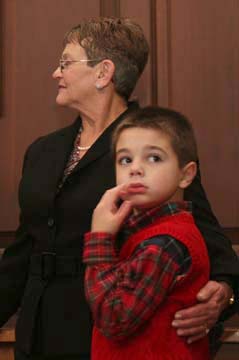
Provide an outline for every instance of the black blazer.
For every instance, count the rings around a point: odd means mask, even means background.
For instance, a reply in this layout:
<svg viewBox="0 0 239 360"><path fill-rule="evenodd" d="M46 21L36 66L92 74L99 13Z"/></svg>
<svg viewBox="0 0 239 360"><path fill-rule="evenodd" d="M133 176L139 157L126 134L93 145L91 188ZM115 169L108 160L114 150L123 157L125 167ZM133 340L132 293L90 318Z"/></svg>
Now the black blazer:
<svg viewBox="0 0 239 360"><path fill-rule="evenodd" d="M77 354L89 351L92 327L90 312L84 297L84 268L81 262L83 242L83 234L90 229L91 217L92 212L105 190L114 186L115 182L114 166L110 151L110 139L113 129L132 108L131 105L128 110L109 126L82 159L68 178L59 192L57 190L67 161L80 125L80 118L72 125L37 140L29 148L25 156L23 174L19 189L19 201L21 209L20 225L17 231L16 240L5 252L0 263L0 325L4 324L17 309L21 307L16 330L17 348L27 353L37 352L45 354ZM207 242L211 264L211 275L215 279L239 274L238 262L229 242L223 234L211 210L200 182L200 173L186 192L185 197L193 201L196 221ZM31 256L44 253L49 253L41 256ZM47 275L44 271L48 266Z"/></svg>

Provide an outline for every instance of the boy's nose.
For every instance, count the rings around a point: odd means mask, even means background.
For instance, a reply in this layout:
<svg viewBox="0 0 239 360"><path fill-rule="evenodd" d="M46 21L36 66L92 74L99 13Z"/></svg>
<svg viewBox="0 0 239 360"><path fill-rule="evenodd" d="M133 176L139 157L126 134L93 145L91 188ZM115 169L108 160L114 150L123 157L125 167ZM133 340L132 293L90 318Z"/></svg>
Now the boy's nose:
<svg viewBox="0 0 239 360"><path fill-rule="evenodd" d="M132 164L131 168L130 169L130 176L141 176L143 175L143 171L142 167L136 164Z"/></svg>

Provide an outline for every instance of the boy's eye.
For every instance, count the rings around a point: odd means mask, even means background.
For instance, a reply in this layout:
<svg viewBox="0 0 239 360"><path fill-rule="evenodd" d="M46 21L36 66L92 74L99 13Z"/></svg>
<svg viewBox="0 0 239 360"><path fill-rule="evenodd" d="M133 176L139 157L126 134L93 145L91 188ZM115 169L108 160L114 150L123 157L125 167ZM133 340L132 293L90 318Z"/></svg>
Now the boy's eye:
<svg viewBox="0 0 239 360"><path fill-rule="evenodd" d="M122 157L118 159L118 163L121 165L126 165L130 163L131 163L131 158L129 157L124 156L126 157Z"/></svg>
<svg viewBox="0 0 239 360"><path fill-rule="evenodd" d="M161 161L161 157L158 155L150 155L148 158L150 162L157 162Z"/></svg>

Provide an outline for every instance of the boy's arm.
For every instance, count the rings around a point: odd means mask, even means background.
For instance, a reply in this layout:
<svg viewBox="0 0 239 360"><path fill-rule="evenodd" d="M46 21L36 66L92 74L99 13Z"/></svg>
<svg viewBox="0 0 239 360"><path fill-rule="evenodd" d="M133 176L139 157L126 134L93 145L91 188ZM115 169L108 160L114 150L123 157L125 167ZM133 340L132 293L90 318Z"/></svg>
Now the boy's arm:
<svg viewBox="0 0 239 360"><path fill-rule="evenodd" d="M160 246L153 244L145 246L140 246L130 258L123 261L119 261L114 249L114 240L110 234L102 233L89 233L85 235L85 245L84 249L83 260L87 265L85 279L85 288L86 296L91 308L96 327L106 336L118 340L122 339L133 333L149 319L154 313L156 309L163 300L176 281L179 270L178 262L166 251Z"/></svg>

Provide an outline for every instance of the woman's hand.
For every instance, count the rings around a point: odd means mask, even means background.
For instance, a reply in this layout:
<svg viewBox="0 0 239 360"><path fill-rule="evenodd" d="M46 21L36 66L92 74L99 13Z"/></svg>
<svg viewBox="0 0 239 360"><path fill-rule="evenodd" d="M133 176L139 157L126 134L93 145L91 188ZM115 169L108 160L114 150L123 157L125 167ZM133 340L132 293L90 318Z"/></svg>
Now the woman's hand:
<svg viewBox="0 0 239 360"><path fill-rule="evenodd" d="M228 306L230 297L232 296L232 290L228 284L224 282L209 281L200 291L197 296L197 299L199 303L192 307L176 312L174 320L172 325L177 328L177 333L179 336L183 336L187 337L187 342L191 343L205 336L214 325L217 321L222 311Z"/></svg>
<svg viewBox="0 0 239 360"><path fill-rule="evenodd" d="M91 231L94 232L105 232L110 233L114 235L118 232L124 220L128 216L132 209L132 205L130 201L125 200L119 205L118 205L121 199L121 194L124 193L125 187L124 183L115 187L105 192L93 213Z"/></svg>

